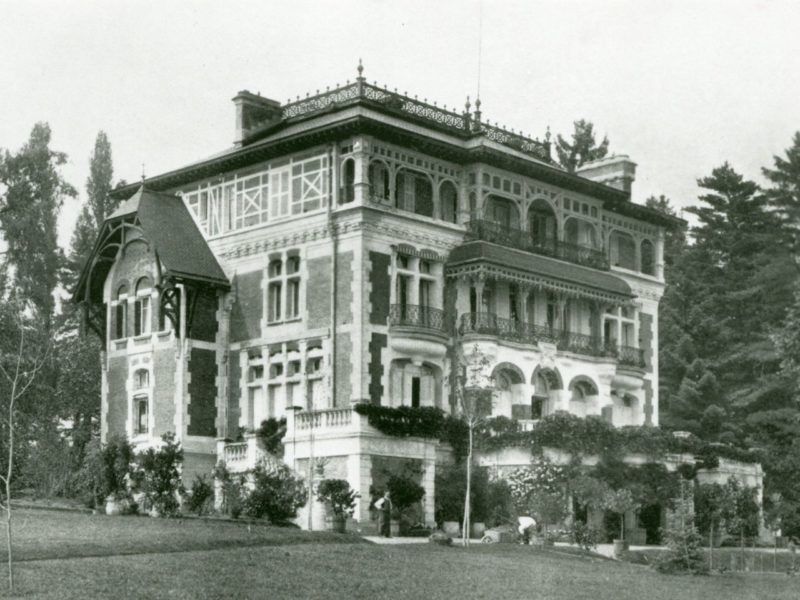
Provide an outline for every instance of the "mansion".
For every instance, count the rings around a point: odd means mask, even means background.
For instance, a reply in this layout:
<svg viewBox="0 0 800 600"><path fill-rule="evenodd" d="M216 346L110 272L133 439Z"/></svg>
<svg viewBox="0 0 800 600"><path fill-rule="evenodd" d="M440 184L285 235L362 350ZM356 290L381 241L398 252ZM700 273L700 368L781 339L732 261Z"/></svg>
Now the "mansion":
<svg viewBox="0 0 800 600"><path fill-rule="evenodd" d="M311 458L325 457L325 477L345 478L362 495L354 519L367 522L370 493L410 460L420 467L426 521L432 523L435 469L450 460L450 450L436 439L388 437L370 426L354 405L433 407L457 414L452 371L459 350L477 348L488 359L496 391L491 414L517 420L526 430L558 409L581 416L598 415L616 426L658 424L658 304L664 288L664 232L682 221L631 201L636 164L626 156L611 156L568 172L552 160L549 134L541 141L485 122L478 101L454 111L366 82L360 66L356 81L284 103L245 91L236 94L234 146L207 159L112 192L123 202L106 220L75 292L91 327L106 340L102 377L102 436L124 435L136 446L154 445L165 432L175 432L185 452L185 482L222 461L233 471L251 468L263 451L252 433L266 418L287 419L283 461L304 474Z"/></svg>

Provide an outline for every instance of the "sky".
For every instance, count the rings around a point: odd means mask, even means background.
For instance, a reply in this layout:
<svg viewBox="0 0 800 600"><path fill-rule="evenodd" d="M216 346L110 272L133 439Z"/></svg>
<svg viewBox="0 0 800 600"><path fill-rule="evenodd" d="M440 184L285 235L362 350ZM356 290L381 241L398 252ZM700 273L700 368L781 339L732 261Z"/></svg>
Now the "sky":
<svg viewBox="0 0 800 600"><path fill-rule="evenodd" d="M762 181L760 171L788 147L800 121L800 1L557 0L316 1L88 1L0 1L0 148L15 150L25 143L35 122L47 120L53 131L53 147L70 156L62 174L80 191L78 199L65 201L59 222L60 242L67 246L85 191L91 153L98 130L105 130L112 144L115 178L136 182L144 171L150 177L230 147L234 132L233 96L243 88L280 101L353 79L361 57L366 79L459 109L480 91L484 118L541 138L549 125L552 133L570 134L573 120L585 118L610 139L611 152L629 155L638 165L632 200L642 203L649 195L667 195L678 209L694 204L700 191L695 181L726 161L747 177Z"/></svg>

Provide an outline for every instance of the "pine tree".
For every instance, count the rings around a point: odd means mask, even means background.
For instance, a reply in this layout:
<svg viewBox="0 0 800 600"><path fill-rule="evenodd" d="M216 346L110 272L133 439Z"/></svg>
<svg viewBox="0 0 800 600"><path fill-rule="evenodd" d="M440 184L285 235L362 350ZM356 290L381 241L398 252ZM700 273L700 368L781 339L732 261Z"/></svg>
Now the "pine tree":
<svg viewBox="0 0 800 600"><path fill-rule="evenodd" d="M785 151L785 158L774 156L774 169L763 168L762 171L764 175L774 186L766 192L771 204L780 214L786 225L787 240L796 259L800 256L800 130L794 134L792 146Z"/></svg>
<svg viewBox="0 0 800 600"><path fill-rule="evenodd" d="M0 200L0 229L7 245L7 256L14 272L14 281L23 300L36 310L40 322L45 331L50 331L54 307L53 293L58 283L58 272L62 257L57 242L57 221L58 213L65 197L74 196L76 192L61 176L58 168L67 161L66 154L50 149L51 131L47 123L37 123L33 128L28 142L15 155L5 151L0 157L0 188L4 188Z"/></svg>
<svg viewBox="0 0 800 600"><path fill-rule="evenodd" d="M605 136L598 146L595 137L594 126L591 122L581 119L573 123L574 127L571 143L559 134L556 140L556 151L559 164L571 173L585 163L605 157L608 153L609 139Z"/></svg>

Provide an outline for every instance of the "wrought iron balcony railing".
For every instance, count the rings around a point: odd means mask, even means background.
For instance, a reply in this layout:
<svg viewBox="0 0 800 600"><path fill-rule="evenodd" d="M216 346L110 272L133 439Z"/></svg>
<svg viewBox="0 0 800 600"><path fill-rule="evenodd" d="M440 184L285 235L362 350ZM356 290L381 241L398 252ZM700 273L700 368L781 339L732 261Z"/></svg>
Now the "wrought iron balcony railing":
<svg viewBox="0 0 800 600"><path fill-rule="evenodd" d="M389 323L392 326L400 326L415 327L432 330L439 332L444 331L444 311L427 306L403 304L394 304L390 306Z"/></svg>
<svg viewBox="0 0 800 600"><path fill-rule="evenodd" d="M550 238L542 240L535 239L530 232L515 228L508 227L492 221L472 219L467 225L466 241L482 240L540 255L546 256L601 270L609 270L610 266L607 258L603 252L595 249Z"/></svg>
<svg viewBox="0 0 800 600"><path fill-rule="evenodd" d="M541 325L523 323L512 319L501 318L492 313L466 313L461 315L459 325L459 334L479 334L496 336L509 341L528 344L536 344L540 342L555 344L557 349L578 354L601 357L618 357L620 363L643 367L642 351L636 348L624 347L618 349L616 345L606 344L600 337L566 331Z"/></svg>
<svg viewBox="0 0 800 600"><path fill-rule="evenodd" d="M641 368L646 368L646 363L644 357L644 353L643 349L630 346L620 346L618 349L618 360L619 364Z"/></svg>

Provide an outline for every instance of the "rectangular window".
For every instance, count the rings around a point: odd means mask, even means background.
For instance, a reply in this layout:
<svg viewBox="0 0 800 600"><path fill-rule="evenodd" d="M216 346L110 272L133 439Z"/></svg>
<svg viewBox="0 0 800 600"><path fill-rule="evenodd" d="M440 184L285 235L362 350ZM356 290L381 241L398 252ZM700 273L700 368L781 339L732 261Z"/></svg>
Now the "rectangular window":
<svg viewBox="0 0 800 600"><path fill-rule="evenodd" d="M147 434L149 430L148 421L148 401L147 397L141 396L134 397L134 423L135 421L134 432L136 435Z"/></svg>
<svg viewBox="0 0 800 600"><path fill-rule="evenodd" d="M122 339L126 337L126 302L123 301L115 306L115 339Z"/></svg>
<svg viewBox="0 0 800 600"><path fill-rule="evenodd" d="M419 284L419 306L424 307L430 307L432 304L432 294L433 282L429 280L424 279L420 279Z"/></svg>
<svg viewBox="0 0 800 600"><path fill-rule="evenodd" d="M282 316L282 284L279 282L274 282L269 284L269 292L268 296L269 306L269 310L268 317L269 321L273 322L281 320Z"/></svg>
<svg viewBox="0 0 800 600"><path fill-rule="evenodd" d="M289 279L287 285L287 318L295 318L299 317L300 311L300 279Z"/></svg>
<svg viewBox="0 0 800 600"><path fill-rule="evenodd" d="M149 334L151 330L150 317L150 297L142 297L135 300L135 314L134 335L136 336Z"/></svg>
<svg viewBox="0 0 800 600"><path fill-rule="evenodd" d="M287 216L289 212L290 188L290 167L285 167L269 173L269 213L271 218L277 218Z"/></svg>
<svg viewBox="0 0 800 600"><path fill-rule="evenodd" d="M421 390L421 377L412 377L411 382L411 406L416 408L420 406Z"/></svg>

